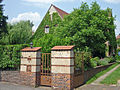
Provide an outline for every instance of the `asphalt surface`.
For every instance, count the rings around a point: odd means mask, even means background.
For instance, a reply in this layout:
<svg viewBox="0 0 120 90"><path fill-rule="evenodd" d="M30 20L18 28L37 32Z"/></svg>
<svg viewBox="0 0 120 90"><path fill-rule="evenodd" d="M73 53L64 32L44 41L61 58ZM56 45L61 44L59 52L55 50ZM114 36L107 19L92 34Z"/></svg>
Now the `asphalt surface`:
<svg viewBox="0 0 120 90"><path fill-rule="evenodd" d="M0 82L0 90L53 90L49 87L41 87L43 86L35 88L33 87L21 85L14 84L5 82ZM120 90L120 86L114 86L100 85L94 85L88 84L90 85L84 85L75 89L76 90Z"/></svg>
<svg viewBox="0 0 120 90"><path fill-rule="evenodd" d="M13 84L5 82L0 82L0 90L53 90L49 87L41 87L43 86L35 88L33 87L21 85Z"/></svg>

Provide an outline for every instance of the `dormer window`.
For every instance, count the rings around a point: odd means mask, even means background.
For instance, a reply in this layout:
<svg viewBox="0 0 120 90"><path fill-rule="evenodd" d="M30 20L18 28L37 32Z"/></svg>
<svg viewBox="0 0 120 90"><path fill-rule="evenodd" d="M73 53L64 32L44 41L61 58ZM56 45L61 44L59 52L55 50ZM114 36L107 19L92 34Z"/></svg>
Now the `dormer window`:
<svg viewBox="0 0 120 90"><path fill-rule="evenodd" d="M45 33L49 33L49 26L47 24L45 27Z"/></svg>

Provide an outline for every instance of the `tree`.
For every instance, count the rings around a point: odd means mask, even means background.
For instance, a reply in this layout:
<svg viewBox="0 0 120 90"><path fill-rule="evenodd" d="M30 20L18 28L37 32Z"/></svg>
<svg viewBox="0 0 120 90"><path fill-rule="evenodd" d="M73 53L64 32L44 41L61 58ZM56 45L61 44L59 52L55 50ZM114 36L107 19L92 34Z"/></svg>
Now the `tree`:
<svg viewBox="0 0 120 90"><path fill-rule="evenodd" d="M7 33L7 25L6 21L7 17L3 15L3 4L1 4L2 2L2 0L0 0L0 40L2 37L3 36Z"/></svg>
<svg viewBox="0 0 120 90"><path fill-rule="evenodd" d="M8 23L7 27L8 31L8 35L4 36L1 41L3 45L4 44L24 44L25 43L31 38L32 34L32 30L33 24L29 21L20 21L20 22L12 24Z"/></svg>
<svg viewBox="0 0 120 90"><path fill-rule="evenodd" d="M59 24L58 28L56 28L57 33L58 32L56 36L59 36L61 38L66 38L66 37L70 39L71 43L71 44L75 44L77 48L84 50L85 47L88 47L91 51L94 57L95 56L104 57L105 55L105 44L103 44L107 41L111 41L110 42L113 48L116 44L113 45L114 42L115 44L115 30L114 32L115 26L113 22L114 21L114 17L110 16L112 17L109 16L110 9L102 10L99 5L95 2L93 2L90 7L87 3L82 3L81 7L77 9L73 9L75 10L69 15L64 18L63 22Z"/></svg>

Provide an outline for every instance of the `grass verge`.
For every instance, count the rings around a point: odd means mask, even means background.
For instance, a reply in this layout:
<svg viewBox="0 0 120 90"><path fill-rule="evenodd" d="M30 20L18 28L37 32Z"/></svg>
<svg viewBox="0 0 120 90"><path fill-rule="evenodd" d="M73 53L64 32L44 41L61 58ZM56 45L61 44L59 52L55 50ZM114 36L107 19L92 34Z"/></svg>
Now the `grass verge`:
<svg viewBox="0 0 120 90"><path fill-rule="evenodd" d="M107 84L108 85L113 84L117 84L117 81L120 80L120 67L117 68L117 69L108 76L102 81L99 83L103 84Z"/></svg>
<svg viewBox="0 0 120 90"><path fill-rule="evenodd" d="M106 69L106 70L100 72L95 75L90 79L86 82L86 84L90 84L91 83L101 76L105 74L105 73L109 71L118 65L120 63L116 63L114 64Z"/></svg>

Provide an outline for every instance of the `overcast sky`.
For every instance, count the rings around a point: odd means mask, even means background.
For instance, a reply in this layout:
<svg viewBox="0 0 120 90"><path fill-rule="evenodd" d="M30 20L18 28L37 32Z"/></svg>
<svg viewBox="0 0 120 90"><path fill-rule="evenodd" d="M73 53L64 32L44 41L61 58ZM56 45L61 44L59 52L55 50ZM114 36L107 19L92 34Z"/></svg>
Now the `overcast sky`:
<svg viewBox="0 0 120 90"><path fill-rule="evenodd" d="M11 23L20 21L21 20L29 20L33 22L34 24L33 30L35 31L38 26L46 13L49 8L51 4L53 4L58 7L69 13L73 11L73 8L77 8L80 7L82 1L87 2L90 6L91 2L96 1L94 0L3 0L4 5L5 4L4 8L5 12L4 12L8 17L8 22L12 22ZM120 9L119 11L120 7L120 0L96 0L99 5L100 5L102 9L106 9L107 7L112 8L113 12L113 16L116 16L116 20L115 23L117 27L116 30L116 34L117 36L120 32Z"/></svg>

